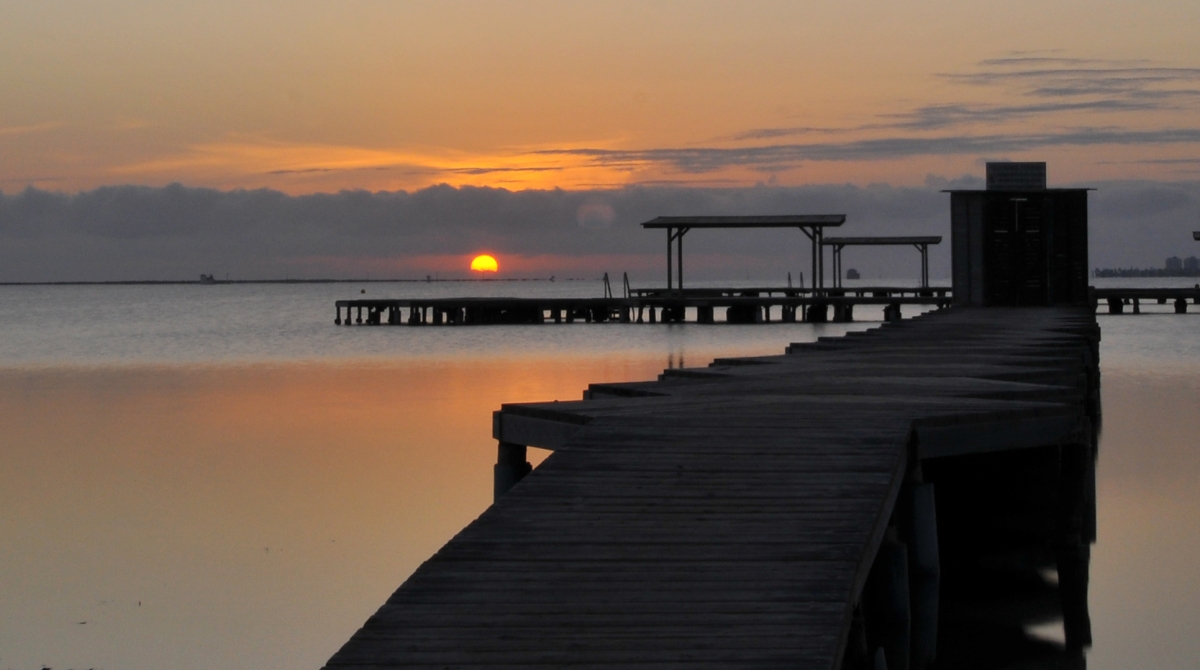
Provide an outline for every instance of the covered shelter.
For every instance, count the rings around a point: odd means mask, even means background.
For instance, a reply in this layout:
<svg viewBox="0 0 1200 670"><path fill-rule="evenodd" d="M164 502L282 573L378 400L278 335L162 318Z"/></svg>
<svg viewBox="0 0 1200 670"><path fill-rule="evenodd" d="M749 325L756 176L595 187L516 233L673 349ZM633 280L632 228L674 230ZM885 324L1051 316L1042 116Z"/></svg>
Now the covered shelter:
<svg viewBox="0 0 1200 670"><path fill-rule="evenodd" d="M823 288L823 254L821 250L824 228L841 226L847 217L843 214L824 214L820 215L763 215L741 216L661 216L640 225L647 229L665 229L667 233L667 289L672 290L677 282L678 289L683 290L683 255L682 240L684 235L694 229L798 228L811 241L812 288ZM677 262L673 259L672 242L676 247Z"/></svg>
<svg viewBox="0 0 1200 670"><path fill-rule="evenodd" d="M912 245L919 251L921 259L921 288L928 288L929 282L928 249L929 245L941 244L942 236L863 236L861 237L833 237L822 240L822 245L832 247L832 259L835 287L841 287L843 275L842 266L842 249L847 246L879 246Z"/></svg>

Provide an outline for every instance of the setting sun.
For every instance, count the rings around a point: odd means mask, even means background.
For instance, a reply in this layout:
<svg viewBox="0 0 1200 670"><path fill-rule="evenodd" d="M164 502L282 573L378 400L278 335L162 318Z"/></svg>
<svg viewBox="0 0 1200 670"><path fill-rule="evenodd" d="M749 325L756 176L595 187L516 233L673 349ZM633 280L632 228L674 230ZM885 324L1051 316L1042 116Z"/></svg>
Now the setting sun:
<svg viewBox="0 0 1200 670"><path fill-rule="evenodd" d="M498 265L497 261L493 256L484 254L475 257L471 262L470 269L474 271L487 272L498 272Z"/></svg>

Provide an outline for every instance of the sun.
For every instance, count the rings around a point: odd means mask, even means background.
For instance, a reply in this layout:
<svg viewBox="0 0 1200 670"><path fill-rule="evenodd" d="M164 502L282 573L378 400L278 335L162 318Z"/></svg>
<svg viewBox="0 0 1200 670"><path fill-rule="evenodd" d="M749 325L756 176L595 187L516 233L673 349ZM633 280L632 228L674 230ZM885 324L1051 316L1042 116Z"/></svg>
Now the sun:
<svg viewBox="0 0 1200 670"><path fill-rule="evenodd" d="M498 262L492 255L483 254L475 257L471 262L470 269L474 271L487 272L498 272Z"/></svg>

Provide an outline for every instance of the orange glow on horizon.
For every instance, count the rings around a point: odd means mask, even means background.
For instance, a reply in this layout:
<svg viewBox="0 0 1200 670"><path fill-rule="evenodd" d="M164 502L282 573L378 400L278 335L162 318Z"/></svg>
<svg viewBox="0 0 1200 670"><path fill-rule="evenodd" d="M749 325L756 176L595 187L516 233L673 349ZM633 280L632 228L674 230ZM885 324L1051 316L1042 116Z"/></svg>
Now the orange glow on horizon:
<svg viewBox="0 0 1200 670"><path fill-rule="evenodd" d="M475 257L471 262L470 269L474 271L498 273L498 262L492 255L482 254Z"/></svg>

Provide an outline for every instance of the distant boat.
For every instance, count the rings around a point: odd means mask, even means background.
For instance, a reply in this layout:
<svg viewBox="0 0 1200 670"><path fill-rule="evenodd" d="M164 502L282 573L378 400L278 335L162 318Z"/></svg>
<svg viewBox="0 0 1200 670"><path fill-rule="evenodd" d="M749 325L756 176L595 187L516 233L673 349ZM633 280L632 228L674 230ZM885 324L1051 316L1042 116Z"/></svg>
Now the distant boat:
<svg viewBox="0 0 1200 670"><path fill-rule="evenodd" d="M855 269L852 268L847 270L846 279L857 280L861 278L860 273Z"/></svg>
<svg viewBox="0 0 1200 670"><path fill-rule="evenodd" d="M215 284L217 280L216 281L213 274L200 274L200 283L205 284Z"/></svg>

